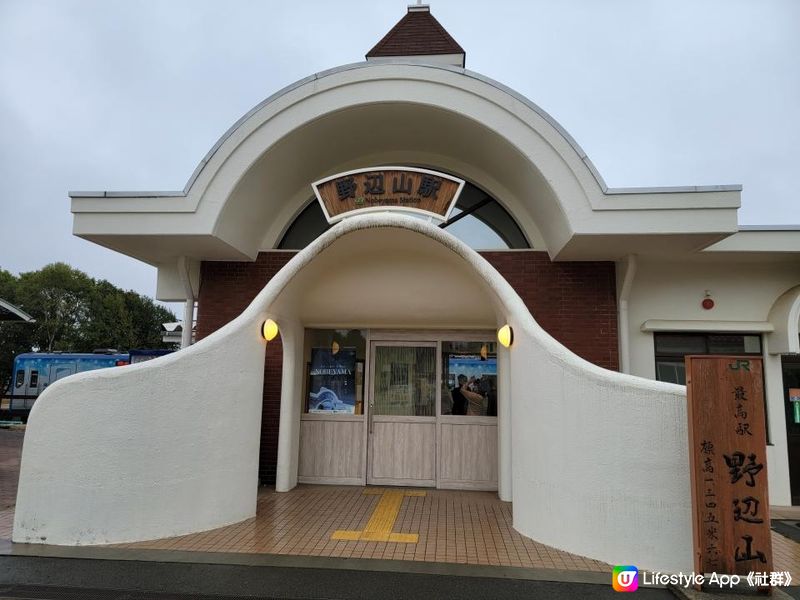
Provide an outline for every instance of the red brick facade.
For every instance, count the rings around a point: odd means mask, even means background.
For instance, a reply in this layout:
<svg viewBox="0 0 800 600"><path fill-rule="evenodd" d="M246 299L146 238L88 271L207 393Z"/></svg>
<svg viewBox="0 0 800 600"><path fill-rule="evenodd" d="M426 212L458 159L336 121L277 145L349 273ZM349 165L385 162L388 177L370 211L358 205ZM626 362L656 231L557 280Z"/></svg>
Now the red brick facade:
<svg viewBox="0 0 800 600"><path fill-rule="evenodd" d="M256 262L203 262L201 269L201 283L198 301L196 333L198 340L218 329L240 314L264 286L291 258L295 251L261 253ZM264 376L264 399L262 411L261 444L259 471L259 479L265 483L274 483L276 473L282 363L282 347L279 337L267 345Z"/></svg>
<svg viewBox="0 0 800 600"><path fill-rule="evenodd" d="M618 370L616 291L614 264L609 262L552 263L545 251L497 251L481 253L509 282L524 301L536 320L554 337L578 355L605 368ZM290 251L260 253L256 262L203 262L197 317L197 338L201 339L239 315L263 287L295 253ZM280 400L282 352L279 339L268 344L265 363L264 397L259 477L265 484L275 481Z"/></svg>
<svg viewBox="0 0 800 600"><path fill-rule="evenodd" d="M556 339L579 356L604 368L618 370L618 343L615 266L613 262L552 262L546 252L534 251L511 251L480 252L505 278L521 297L537 322Z"/></svg>

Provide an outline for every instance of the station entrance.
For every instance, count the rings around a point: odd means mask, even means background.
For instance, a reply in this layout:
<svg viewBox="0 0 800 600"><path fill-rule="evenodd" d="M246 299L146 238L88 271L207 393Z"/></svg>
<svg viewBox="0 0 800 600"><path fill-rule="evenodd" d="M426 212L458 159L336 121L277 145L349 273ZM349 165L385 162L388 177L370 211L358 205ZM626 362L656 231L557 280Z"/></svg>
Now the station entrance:
<svg viewBox="0 0 800 600"><path fill-rule="evenodd" d="M444 489L497 490L497 347L493 331L388 331L366 330L306 330L306 379L300 439L299 482L310 483L429 487Z"/></svg>

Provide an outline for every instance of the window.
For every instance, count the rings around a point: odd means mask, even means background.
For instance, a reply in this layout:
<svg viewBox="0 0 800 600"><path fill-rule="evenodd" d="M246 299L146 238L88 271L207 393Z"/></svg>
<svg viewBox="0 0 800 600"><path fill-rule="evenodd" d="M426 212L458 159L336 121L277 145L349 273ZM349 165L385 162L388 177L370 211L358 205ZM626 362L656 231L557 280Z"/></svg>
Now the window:
<svg viewBox="0 0 800 600"><path fill-rule="evenodd" d="M530 248L525 235L509 213L493 198L472 184L466 184L453 211L449 220L440 226L474 249L509 249Z"/></svg>
<svg viewBox="0 0 800 600"><path fill-rule="evenodd" d="M366 343L365 332L360 330L306 329L304 351L306 363L306 387L303 410L307 413L324 414L364 414L364 366L366 351Z"/></svg>
<svg viewBox="0 0 800 600"><path fill-rule="evenodd" d="M490 416L497 416L497 365L496 342L492 341L481 342L473 341L443 341L441 346L442 350L442 376L441 415Z"/></svg>
<svg viewBox="0 0 800 600"><path fill-rule="evenodd" d="M445 229L474 249L526 249L530 247L522 230L508 211L493 198L472 184L466 183L449 221L439 226ZM304 208L287 229L278 245L278 249L302 249L330 228L316 198Z"/></svg>
<svg viewBox="0 0 800 600"><path fill-rule="evenodd" d="M656 333L654 337L655 344L656 380L685 385L686 377L684 359L686 355L708 354L735 355L761 355L761 339L759 335L711 333Z"/></svg>
<svg viewBox="0 0 800 600"><path fill-rule="evenodd" d="M279 244L278 249L302 249L330 228L330 224L327 221L317 200L315 198L307 205L289 226Z"/></svg>
<svg viewBox="0 0 800 600"><path fill-rule="evenodd" d="M15 387L18 388L22 387L24 385L25 375L25 371L21 369L16 371L16 374Z"/></svg>
<svg viewBox="0 0 800 600"><path fill-rule="evenodd" d="M32 388L37 388L38 386L38 370L31 370L29 387Z"/></svg>
<svg viewBox="0 0 800 600"><path fill-rule="evenodd" d="M374 405L369 406L374 416L403 416L436 417L436 345L410 345L387 342L374 345Z"/></svg>
<svg viewBox="0 0 800 600"><path fill-rule="evenodd" d="M656 333L654 337L655 344L656 380L686 385L686 376L684 359L685 355L700 355L704 354L719 355L747 355L762 356L761 335L711 333ZM765 392L764 399L765 428L767 443L770 444L770 432Z"/></svg>

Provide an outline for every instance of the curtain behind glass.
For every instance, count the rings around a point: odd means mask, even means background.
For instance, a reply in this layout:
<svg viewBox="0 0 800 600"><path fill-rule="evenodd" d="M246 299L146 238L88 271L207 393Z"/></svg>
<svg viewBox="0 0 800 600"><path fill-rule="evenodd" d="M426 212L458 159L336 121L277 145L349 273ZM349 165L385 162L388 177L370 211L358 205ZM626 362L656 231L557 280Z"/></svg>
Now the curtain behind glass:
<svg viewBox="0 0 800 600"><path fill-rule="evenodd" d="M394 346L376 346L373 415L435 416L436 380L436 351L434 347Z"/></svg>

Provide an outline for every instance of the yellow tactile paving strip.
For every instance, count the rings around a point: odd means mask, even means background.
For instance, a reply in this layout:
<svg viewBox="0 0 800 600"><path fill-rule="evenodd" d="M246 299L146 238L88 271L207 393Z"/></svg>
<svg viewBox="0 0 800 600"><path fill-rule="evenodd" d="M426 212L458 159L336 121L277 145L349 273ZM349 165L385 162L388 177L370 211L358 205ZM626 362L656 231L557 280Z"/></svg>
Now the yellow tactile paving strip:
<svg viewBox="0 0 800 600"><path fill-rule="evenodd" d="M426 495L426 491L416 490L407 490L372 488L365 488L363 493L369 495L379 495L380 499L363 531L343 530L336 530L331 536L331 540L339 540L408 543L418 543L419 535L415 533L393 533L392 529L400 511L404 497L422 497Z"/></svg>
<svg viewBox="0 0 800 600"><path fill-rule="evenodd" d="M511 504L499 501L494 492L423 490L424 495L405 495L416 490L397 488L396 492L404 494L391 530L393 534L418 535L417 543L339 539L331 539L336 531L366 531L386 488L364 494L365 488L349 486L318 486L302 485L288 493L281 494L263 490L259 496L257 517L234 525L198 534L125 545L120 547L220 552L263 553L402 560L610 572L611 567L604 563L557 550L520 535L511 527Z"/></svg>
<svg viewBox="0 0 800 600"><path fill-rule="evenodd" d="M423 495L403 496L390 531L397 534L418 535L417 543L381 541L330 539L336 530L365 532L385 489L344 486L303 486L282 495L265 489L259 494L257 516L241 523L197 534L117 546L127 548L216 552L257 553L384 559L592 571L609 573L612 566L588 558L560 551L520 535L511 526L511 505L498 500L495 494L484 492L425 490ZM772 531L774 567L775 571L790 571L795 582L800 582L800 545ZM13 508L0 511L0 541L10 541L13 522ZM405 494L415 490L397 488Z"/></svg>

